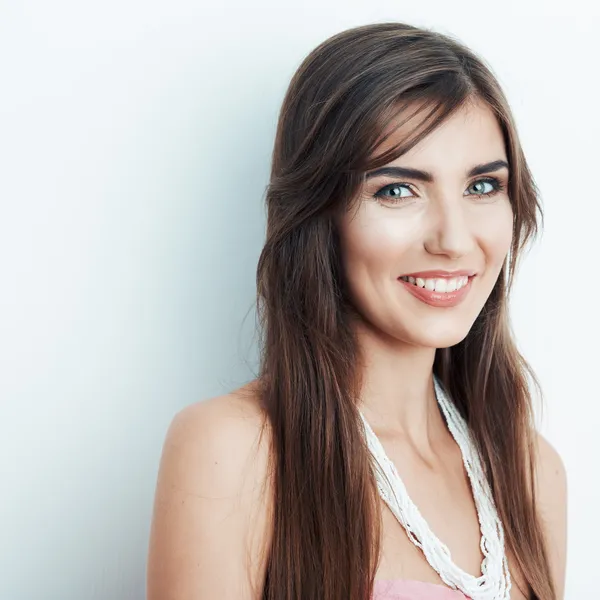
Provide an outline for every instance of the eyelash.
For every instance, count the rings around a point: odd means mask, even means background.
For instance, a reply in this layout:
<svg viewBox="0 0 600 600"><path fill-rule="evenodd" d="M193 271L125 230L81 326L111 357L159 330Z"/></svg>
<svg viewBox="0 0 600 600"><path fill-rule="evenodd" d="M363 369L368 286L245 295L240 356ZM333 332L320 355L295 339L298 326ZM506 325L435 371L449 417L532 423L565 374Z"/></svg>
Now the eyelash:
<svg viewBox="0 0 600 600"><path fill-rule="evenodd" d="M494 177L485 177L474 181L468 186L470 187L479 182L490 183L493 187L492 191L480 194L470 194L468 195L478 197L479 199L492 197L501 192L505 191L506 187L500 180ZM409 197L385 197L382 192L395 187L404 187L414 192L410 184L397 182L385 186L379 190L374 195L375 198L380 199L380 198L390 201L394 204L398 204L409 199Z"/></svg>

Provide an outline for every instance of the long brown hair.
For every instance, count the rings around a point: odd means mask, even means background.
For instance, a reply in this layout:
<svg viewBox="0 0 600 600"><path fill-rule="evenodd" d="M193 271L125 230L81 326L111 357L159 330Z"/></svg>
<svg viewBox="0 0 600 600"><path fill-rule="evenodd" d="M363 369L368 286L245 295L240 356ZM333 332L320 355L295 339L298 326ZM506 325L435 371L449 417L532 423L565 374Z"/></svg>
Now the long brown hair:
<svg viewBox="0 0 600 600"><path fill-rule="evenodd" d="M465 339L454 346L436 350L434 369L468 423L481 455L505 531L506 547L512 551L535 599L556 599L537 511L534 489L534 414L528 376L539 391L539 383L514 343L506 303L519 256L537 232L542 215L538 192L524 156L508 103L489 65L451 36L397 22L366 25L346 30L324 41L305 58L291 80L280 112L266 197L268 215L266 239L257 268L257 307L261 327L259 379L262 399L272 433L272 470L274 485L273 530L262 597L266 600L367 600L371 594L380 552L380 505L357 411L360 388L359 350L350 325L351 303L343 281L335 214L350 207L362 185L366 171L384 165L405 153L458 109L474 99L485 102L494 112L502 129L510 168L509 194L514 216L512 245L494 289ZM396 118L423 113L418 125L401 143L380 156L372 156Z"/></svg>

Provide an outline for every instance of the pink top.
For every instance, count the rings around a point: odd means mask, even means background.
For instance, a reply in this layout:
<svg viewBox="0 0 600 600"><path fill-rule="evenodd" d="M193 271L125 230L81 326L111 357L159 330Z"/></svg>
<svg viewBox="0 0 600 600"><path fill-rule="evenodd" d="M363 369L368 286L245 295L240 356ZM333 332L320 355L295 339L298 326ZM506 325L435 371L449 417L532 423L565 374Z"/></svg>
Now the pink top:
<svg viewBox="0 0 600 600"><path fill-rule="evenodd" d="M416 580L404 579L385 580L375 579L374 593L371 600L473 600L458 590L454 590L444 585Z"/></svg>

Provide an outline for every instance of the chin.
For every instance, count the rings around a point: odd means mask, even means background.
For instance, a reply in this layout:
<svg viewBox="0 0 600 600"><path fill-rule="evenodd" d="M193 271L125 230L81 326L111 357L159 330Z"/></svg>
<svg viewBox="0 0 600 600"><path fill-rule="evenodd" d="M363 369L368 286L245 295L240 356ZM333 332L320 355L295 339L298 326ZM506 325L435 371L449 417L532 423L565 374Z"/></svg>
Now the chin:
<svg viewBox="0 0 600 600"><path fill-rule="evenodd" d="M453 346L464 340L468 333L468 331L463 331L461 332L450 332L440 335L421 336L413 340L413 344L422 347L437 348L445 348Z"/></svg>
<svg viewBox="0 0 600 600"><path fill-rule="evenodd" d="M403 327L401 333L396 333L394 337L409 344L420 347L436 348L445 348L453 346L464 340L470 331L470 324L462 324L455 321L445 326L441 323L432 324L419 328L413 326L408 328Z"/></svg>

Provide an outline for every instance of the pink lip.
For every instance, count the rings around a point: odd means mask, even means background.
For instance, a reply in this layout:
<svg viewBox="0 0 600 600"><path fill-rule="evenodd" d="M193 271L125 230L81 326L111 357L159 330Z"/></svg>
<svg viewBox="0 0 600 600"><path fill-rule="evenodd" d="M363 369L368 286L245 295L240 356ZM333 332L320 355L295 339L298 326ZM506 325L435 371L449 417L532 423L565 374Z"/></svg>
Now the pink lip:
<svg viewBox="0 0 600 600"><path fill-rule="evenodd" d="M469 276L468 284L456 291L452 292L442 292L430 291L398 278L398 281L405 286L407 290L417 298L429 305L436 307L452 307L457 305L464 300L471 288L473 277ZM468 271L463 274L468 276ZM434 275L429 275L430 279ZM434 273L432 272L423 272L426 273ZM440 275L435 276L440 277Z"/></svg>

